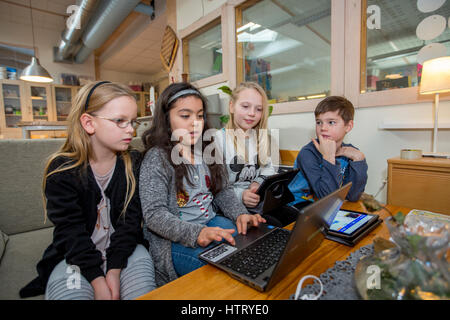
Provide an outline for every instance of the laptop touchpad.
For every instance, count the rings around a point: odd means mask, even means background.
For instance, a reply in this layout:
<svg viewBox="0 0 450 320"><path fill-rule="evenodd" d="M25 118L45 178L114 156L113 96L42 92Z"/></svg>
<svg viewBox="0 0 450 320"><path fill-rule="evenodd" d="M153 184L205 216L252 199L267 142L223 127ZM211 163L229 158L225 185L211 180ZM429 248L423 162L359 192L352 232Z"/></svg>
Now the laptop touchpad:
<svg viewBox="0 0 450 320"><path fill-rule="evenodd" d="M261 224L257 227L252 227L247 230L247 234L246 235L240 234L238 235L234 238L236 242L236 247L239 249L248 246L249 244L263 236L265 234L273 230L275 228L272 226L270 226L266 224Z"/></svg>

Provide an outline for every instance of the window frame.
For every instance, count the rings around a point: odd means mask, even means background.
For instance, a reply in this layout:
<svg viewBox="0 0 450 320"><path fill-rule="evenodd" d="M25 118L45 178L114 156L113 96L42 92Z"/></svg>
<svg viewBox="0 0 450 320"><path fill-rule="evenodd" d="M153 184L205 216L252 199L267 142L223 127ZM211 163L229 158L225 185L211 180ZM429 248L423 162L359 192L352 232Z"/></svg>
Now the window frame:
<svg viewBox="0 0 450 320"><path fill-rule="evenodd" d="M344 56L344 20L337 18L345 13L345 0L331 0L331 37L330 60L331 67L330 74L330 95L344 95L344 64L342 63ZM232 37L233 37L235 46L234 57L234 68L236 75L233 85L240 81L239 76L243 72L238 69L241 64L237 61L241 50L237 44L237 38L236 31L240 26L240 17L242 17L242 11L263 0L248 0L246 1L233 1L229 4L234 4L234 10L235 20ZM277 103L273 103L273 110L272 114L282 114L308 112L314 111L317 104L325 98L317 98L300 101L293 101Z"/></svg>
<svg viewBox="0 0 450 320"><path fill-rule="evenodd" d="M430 102L434 101L434 95L419 95L419 86L413 87L371 92L361 92L361 68L363 59L365 65L364 44L361 38L366 30L361 28L365 25L366 16L363 9L367 7L367 0L331 0L331 46L330 95L346 96L357 108L390 106ZM239 81L238 60L239 51L236 32L238 19L241 11L263 0L228 0L226 3L209 13L179 32L179 36L182 40L182 51L181 66L184 74L186 48L185 41L212 27L216 19L221 19L222 37L222 73L193 82L196 87L201 88L224 83L234 89ZM323 98L306 100L276 103L273 104L273 115L295 113L312 112ZM450 100L450 93L440 94L440 101Z"/></svg>
<svg viewBox="0 0 450 320"><path fill-rule="evenodd" d="M367 17L365 8L367 8L367 0L350 0L346 2L345 16L349 18L346 19L345 56L345 91L344 95L357 107L376 107L400 105L430 102L434 102L434 95L419 95L419 86L370 92L363 92L362 87L363 78L362 77L363 65L365 69L366 59L365 37L366 35L366 21ZM450 93L445 93L440 95L440 101L450 100ZM351 61L361 61L354 68L350 69ZM359 30L359 33L351 32L353 30Z"/></svg>
<svg viewBox="0 0 450 320"><path fill-rule="evenodd" d="M182 47L182 70L183 80L189 81L187 71L189 67L188 46L189 40L201 34L218 25L221 25L222 47L222 73L211 76L195 81L191 82L195 87L200 88L207 87L216 84L227 81L228 77L226 58L228 59L229 54L224 45L229 41L225 41L228 33L224 30L224 26L226 27L227 16L224 12L226 7L221 6L198 20L178 33L181 39Z"/></svg>

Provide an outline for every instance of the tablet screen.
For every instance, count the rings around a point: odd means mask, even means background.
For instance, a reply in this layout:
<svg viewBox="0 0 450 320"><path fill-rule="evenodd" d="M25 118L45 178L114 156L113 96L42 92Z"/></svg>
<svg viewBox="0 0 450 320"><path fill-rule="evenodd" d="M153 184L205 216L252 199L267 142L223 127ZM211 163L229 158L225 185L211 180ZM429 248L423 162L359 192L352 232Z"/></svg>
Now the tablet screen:
<svg viewBox="0 0 450 320"><path fill-rule="evenodd" d="M334 219L330 227L330 230L350 235L356 230L369 221L373 217L362 213L339 210Z"/></svg>

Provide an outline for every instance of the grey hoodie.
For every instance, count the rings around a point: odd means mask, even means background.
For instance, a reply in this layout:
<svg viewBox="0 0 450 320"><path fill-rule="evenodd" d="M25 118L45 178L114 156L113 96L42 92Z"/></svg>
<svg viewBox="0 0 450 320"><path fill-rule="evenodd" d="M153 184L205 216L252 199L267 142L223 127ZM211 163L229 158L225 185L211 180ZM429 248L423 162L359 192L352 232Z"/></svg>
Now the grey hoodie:
<svg viewBox="0 0 450 320"><path fill-rule="evenodd" d="M160 286L176 279L177 275L173 266L171 251L171 242L177 242L187 247L197 247L197 239L200 232L206 225L180 220L179 215L179 209L177 201L177 191L175 185L175 172L164 151L156 147L151 149L146 153L140 168L139 191L145 225L144 230L144 236L150 243L150 250L155 266L156 284ZM248 212L242 202L237 199L233 189L226 180L224 188L214 196L213 204L221 210L225 216L235 222L238 216Z"/></svg>

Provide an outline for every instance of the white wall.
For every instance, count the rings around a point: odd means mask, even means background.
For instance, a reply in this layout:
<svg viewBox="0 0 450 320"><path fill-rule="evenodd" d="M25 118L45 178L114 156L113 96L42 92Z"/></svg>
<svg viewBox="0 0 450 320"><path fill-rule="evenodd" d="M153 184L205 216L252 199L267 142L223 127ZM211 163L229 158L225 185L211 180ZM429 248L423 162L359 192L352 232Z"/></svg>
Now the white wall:
<svg viewBox="0 0 450 320"><path fill-rule="evenodd" d="M131 82L136 82L140 83L147 82L151 82L151 75L140 74L134 73L128 73L111 70L100 68L100 76L101 80L106 80L114 82L118 82L126 84L128 84Z"/></svg>
<svg viewBox="0 0 450 320"><path fill-rule="evenodd" d="M205 15L213 11L221 6L227 2L226 0L176 0L177 22L177 31L184 29Z"/></svg>
<svg viewBox="0 0 450 320"><path fill-rule="evenodd" d="M200 90L202 94L207 96L208 95L219 94L219 97L221 106L220 106L222 114L228 114L229 99L229 95L228 95L224 93L220 90L218 90L218 88L225 85L225 86L229 86L229 82L224 82L215 85L204 88Z"/></svg>

